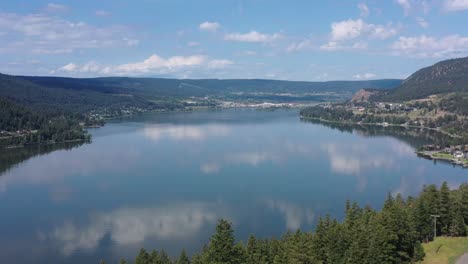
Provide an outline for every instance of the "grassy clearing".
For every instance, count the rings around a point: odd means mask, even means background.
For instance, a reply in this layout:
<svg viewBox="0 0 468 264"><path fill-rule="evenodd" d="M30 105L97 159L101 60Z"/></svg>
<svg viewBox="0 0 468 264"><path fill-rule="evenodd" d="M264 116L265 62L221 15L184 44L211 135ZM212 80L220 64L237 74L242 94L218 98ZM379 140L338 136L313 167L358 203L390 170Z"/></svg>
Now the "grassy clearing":
<svg viewBox="0 0 468 264"><path fill-rule="evenodd" d="M451 237L439 237L434 241L429 243L423 244L424 249L426 254L423 264L448 264L446 263L454 264L459 257L465 253L468 253L468 237L453 238Z"/></svg>
<svg viewBox="0 0 468 264"><path fill-rule="evenodd" d="M453 159L453 155L445 153L435 153L434 152L433 157L442 158L449 159Z"/></svg>

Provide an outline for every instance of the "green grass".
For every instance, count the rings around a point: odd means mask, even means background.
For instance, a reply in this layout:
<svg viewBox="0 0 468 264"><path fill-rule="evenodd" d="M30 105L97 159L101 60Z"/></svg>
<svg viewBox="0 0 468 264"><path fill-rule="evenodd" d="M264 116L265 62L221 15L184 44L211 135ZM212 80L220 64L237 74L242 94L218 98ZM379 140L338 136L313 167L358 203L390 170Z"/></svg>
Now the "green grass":
<svg viewBox="0 0 468 264"><path fill-rule="evenodd" d="M447 263L454 264L459 257L468 252L468 237L452 238L454 237L439 237L434 241L429 243L423 244L426 255L424 259L423 264L445 264Z"/></svg>
<svg viewBox="0 0 468 264"><path fill-rule="evenodd" d="M434 152L433 157L442 158L449 159L453 159L453 155L445 153L435 153Z"/></svg>

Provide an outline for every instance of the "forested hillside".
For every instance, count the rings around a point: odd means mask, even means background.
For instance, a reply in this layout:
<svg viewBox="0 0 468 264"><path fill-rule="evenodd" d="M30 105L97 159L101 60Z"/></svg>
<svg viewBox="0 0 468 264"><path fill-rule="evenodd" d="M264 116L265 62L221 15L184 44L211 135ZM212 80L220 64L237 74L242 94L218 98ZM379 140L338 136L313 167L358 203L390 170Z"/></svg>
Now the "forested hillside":
<svg viewBox="0 0 468 264"><path fill-rule="evenodd" d="M5 98L0 97L0 148L12 146L32 144L55 143L80 140L81 141L90 140L89 136L83 129L84 123L89 122L83 115L70 113L60 113L56 111L49 111L47 108L43 110L38 107L33 109L16 103Z"/></svg>
<svg viewBox="0 0 468 264"><path fill-rule="evenodd" d="M133 263L140 264L165 263L184 264L188 263L197 264L225 263L237 264L244 263L248 264L269 263L302 263L306 264L323 263L348 263L352 264L383 263L414 263L424 259L425 253L422 244L434 240L434 228L432 215L440 216L437 221L436 230L437 236L451 236L458 237L467 235L468 212L468 184L462 184L457 190L450 190L446 181L439 189L434 185L425 186L418 197L409 197L405 199L399 194L395 196L388 195L381 210L377 211L367 206L361 207L354 203L346 202L345 211L345 218L341 222L328 216L321 217L318 221L315 232L287 232L283 237L266 239L256 237L252 235L245 244L241 242L236 243L232 226L227 220L220 220L212 237L202 250L190 259L184 250L176 261L172 261L165 250L148 252L142 248ZM119 263L127 263L124 259Z"/></svg>
<svg viewBox="0 0 468 264"><path fill-rule="evenodd" d="M152 78L133 78L119 77L78 79L74 78L40 77L28 77L22 76L23 79L45 87L65 89L79 91L97 92L108 94L126 94L153 100L158 99L200 97L207 97L224 98L245 100L249 99L270 100L290 100L300 95L304 96L314 93L345 93L349 96L358 90L364 88L390 89L399 85L401 80L392 79L386 80L358 81L305 82L255 79L236 79L230 80L208 79L174 79ZM295 96L284 96L285 93L295 94ZM283 97L277 96L283 93Z"/></svg>
<svg viewBox="0 0 468 264"><path fill-rule="evenodd" d="M451 93L455 92L462 93L468 93L468 57L463 58L452 59L439 62L431 66L418 70L404 81L399 87L390 91L379 99L383 101L404 101L414 99L424 98L430 95Z"/></svg>

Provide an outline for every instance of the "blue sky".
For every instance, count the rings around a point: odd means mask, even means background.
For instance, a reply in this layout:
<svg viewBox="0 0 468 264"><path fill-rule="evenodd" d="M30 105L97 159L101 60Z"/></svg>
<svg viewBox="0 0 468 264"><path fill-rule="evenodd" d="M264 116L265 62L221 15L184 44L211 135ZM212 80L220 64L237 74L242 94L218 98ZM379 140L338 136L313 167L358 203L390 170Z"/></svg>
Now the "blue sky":
<svg viewBox="0 0 468 264"><path fill-rule="evenodd" d="M444 59L468 56L468 0L390 0L347 1L214 0L133 0L65 1L3 0L0 9L0 72L18 75L42 75L84 77L107 76L138 76L192 78L261 78L316 81L393 78L405 78L418 69Z"/></svg>

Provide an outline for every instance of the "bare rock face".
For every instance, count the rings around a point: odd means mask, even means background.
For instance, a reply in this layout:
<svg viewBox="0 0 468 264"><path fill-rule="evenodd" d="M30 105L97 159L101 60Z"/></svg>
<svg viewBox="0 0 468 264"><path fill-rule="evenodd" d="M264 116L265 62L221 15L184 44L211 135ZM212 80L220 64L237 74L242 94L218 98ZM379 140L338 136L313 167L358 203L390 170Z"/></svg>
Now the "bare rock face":
<svg viewBox="0 0 468 264"><path fill-rule="evenodd" d="M373 91L365 89L362 89L360 90L354 94L351 100L351 102L356 103L368 102L370 97L375 94L376 94L376 91Z"/></svg>

